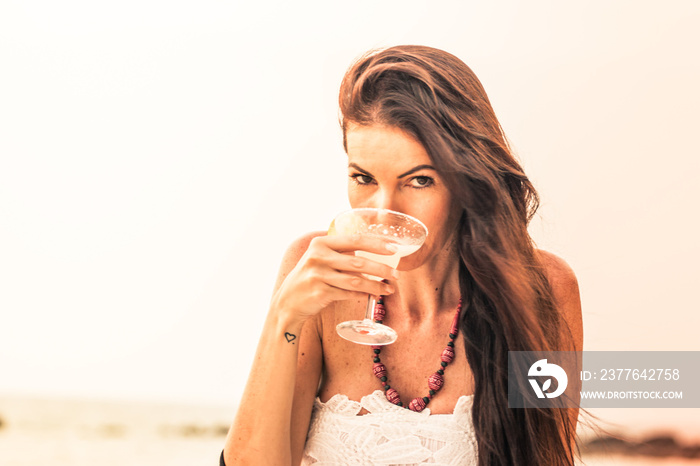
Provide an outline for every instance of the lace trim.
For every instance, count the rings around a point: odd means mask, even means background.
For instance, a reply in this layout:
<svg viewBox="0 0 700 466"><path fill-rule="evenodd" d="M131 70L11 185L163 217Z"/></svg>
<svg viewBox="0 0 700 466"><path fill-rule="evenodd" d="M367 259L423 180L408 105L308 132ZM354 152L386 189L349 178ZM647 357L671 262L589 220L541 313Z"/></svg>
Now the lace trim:
<svg viewBox="0 0 700 466"><path fill-rule="evenodd" d="M449 465L476 465L477 451L471 416L473 396L461 396L456 404L452 414L431 414L428 408L419 413L394 405L388 401L380 389L363 397L360 402L349 400L346 395L337 394L324 403L316 398L302 464L319 466L337 464L413 465L426 463ZM364 408L368 414L357 415Z"/></svg>
<svg viewBox="0 0 700 466"><path fill-rule="evenodd" d="M432 414L428 406L420 413L415 412L396 405L388 401L382 390L375 390L374 392L363 397L360 402L350 400L346 395L338 394L333 395L327 402L321 402L319 397L316 398L315 405L321 408L328 409L339 414L358 415L362 408L366 409L369 413L390 412L403 412L407 414L415 414L423 416L450 416L470 413L473 400L473 395L464 395L459 398L452 413L450 414Z"/></svg>

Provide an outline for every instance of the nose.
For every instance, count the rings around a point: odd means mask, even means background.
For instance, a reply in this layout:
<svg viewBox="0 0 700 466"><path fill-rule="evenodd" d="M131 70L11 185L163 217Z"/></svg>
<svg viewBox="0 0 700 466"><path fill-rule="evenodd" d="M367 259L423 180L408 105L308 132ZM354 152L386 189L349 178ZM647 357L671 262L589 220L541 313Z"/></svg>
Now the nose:
<svg viewBox="0 0 700 466"><path fill-rule="evenodd" d="M380 190L376 193L374 201L374 207L385 209L389 210L400 211L400 207L398 204L395 194L391 191L384 189L385 190Z"/></svg>

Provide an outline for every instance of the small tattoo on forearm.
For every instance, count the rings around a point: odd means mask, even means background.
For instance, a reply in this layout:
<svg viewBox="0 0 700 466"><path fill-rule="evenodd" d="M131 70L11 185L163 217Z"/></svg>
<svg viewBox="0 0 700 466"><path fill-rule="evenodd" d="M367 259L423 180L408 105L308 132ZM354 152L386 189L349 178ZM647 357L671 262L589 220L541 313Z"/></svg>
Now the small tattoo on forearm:
<svg viewBox="0 0 700 466"><path fill-rule="evenodd" d="M293 342L297 337L297 336L286 331L284 335L288 343L290 343L294 344Z"/></svg>

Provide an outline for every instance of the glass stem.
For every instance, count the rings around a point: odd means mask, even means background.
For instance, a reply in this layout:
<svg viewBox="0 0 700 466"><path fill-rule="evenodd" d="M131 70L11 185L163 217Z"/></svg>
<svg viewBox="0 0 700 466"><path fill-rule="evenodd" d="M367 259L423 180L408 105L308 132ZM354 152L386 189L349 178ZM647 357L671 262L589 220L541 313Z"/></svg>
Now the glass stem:
<svg viewBox="0 0 700 466"><path fill-rule="evenodd" d="M375 295L369 294L368 297L368 302L366 311L365 316L365 321L369 320L370 322L374 323L374 311L377 299Z"/></svg>

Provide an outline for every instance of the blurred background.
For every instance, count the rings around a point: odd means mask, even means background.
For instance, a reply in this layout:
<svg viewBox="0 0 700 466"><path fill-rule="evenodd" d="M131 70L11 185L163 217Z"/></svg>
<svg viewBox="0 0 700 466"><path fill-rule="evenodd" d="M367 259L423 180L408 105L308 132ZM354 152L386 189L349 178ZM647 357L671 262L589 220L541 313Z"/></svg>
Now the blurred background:
<svg viewBox="0 0 700 466"><path fill-rule="evenodd" d="M126 0L119 2L4 0L0 1L0 454L5 465L31 465L50 459L57 465L108 464L215 464L250 367L281 257L290 241L310 230L324 230L337 212L346 208L346 166L337 119L337 90L344 71L353 60L370 48L411 43L439 47L461 57L481 79L506 133L541 196L542 205L530 228L537 245L564 258L577 274L581 291L586 350L698 350L698 215L700 156L697 146L700 69L698 57L700 2L592 1L584 4L553 1L459 1L253 2ZM603 427L635 437L664 432L682 444L700 443L700 409L592 409Z"/></svg>

